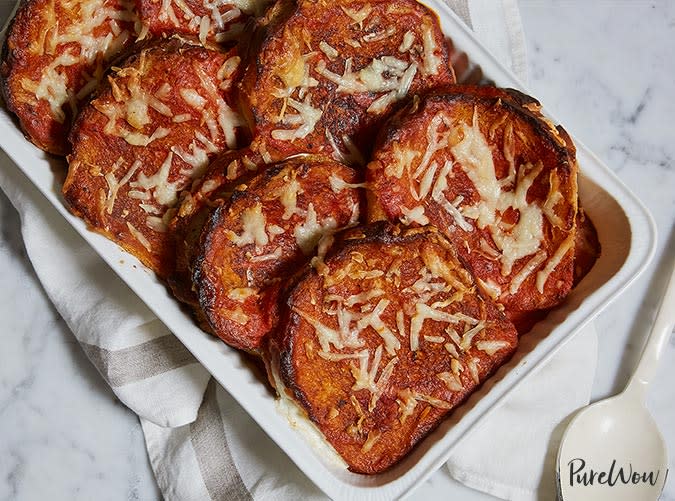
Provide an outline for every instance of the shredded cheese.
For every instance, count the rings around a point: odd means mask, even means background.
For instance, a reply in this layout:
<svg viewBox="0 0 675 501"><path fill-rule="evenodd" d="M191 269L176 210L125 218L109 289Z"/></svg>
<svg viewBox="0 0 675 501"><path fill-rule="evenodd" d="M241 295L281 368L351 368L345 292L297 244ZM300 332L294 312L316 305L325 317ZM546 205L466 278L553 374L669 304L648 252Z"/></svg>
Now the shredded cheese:
<svg viewBox="0 0 675 501"><path fill-rule="evenodd" d="M443 372L436 374L437 378L444 382L447 388L451 391L456 392L461 391L464 389L460 378L456 375L451 372Z"/></svg>
<svg viewBox="0 0 675 501"><path fill-rule="evenodd" d="M423 226L429 224L429 220L425 214L425 210L423 206L417 206L412 209L408 209L406 206L401 206L401 210L403 214L401 220L405 225L409 225L415 223Z"/></svg>
<svg viewBox="0 0 675 501"><path fill-rule="evenodd" d="M421 27L424 53L423 56L424 63L423 68L423 72L427 75L437 75L439 71L439 68L442 61L440 57L435 53L439 49L434 39L434 33L431 25L425 17Z"/></svg>
<svg viewBox="0 0 675 501"><path fill-rule="evenodd" d="M547 255L544 250L539 250L521 269L519 272L512 277L511 284L509 288L509 293L514 294L519 290L522 284L546 259Z"/></svg>
<svg viewBox="0 0 675 501"><path fill-rule="evenodd" d="M395 355L397 350L400 349L400 342L386 324L382 320L380 316L391 302L387 299L381 299L374 308L373 311L366 315L358 321L357 326L358 330L362 330L369 326L373 328L377 334L381 336L385 343L385 347L389 355Z"/></svg>
<svg viewBox="0 0 675 501"><path fill-rule="evenodd" d="M509 347L510 345L507 341L499 340L481 340L476 343L476 348L484 352L490 356L492 356L500 350Z"/></svg>
<svg viewBox="0 0 675 501"><path fill-rule="evenodd" d="M572 232L561 244L542 270L537 273L536 285L537 289L540 293L543 293L544 286L550 275L560 263L566 254L573 248L575 235Z"/></svg>
<svg viewBox="0 0 675 501"><path fill-rule="evenodd" d="M337 227L337 222L333 217L329 217L320 222L318 221L316 212L313 203L310 203L307 210L305 221L295 227L294 234L297 244L305 255L310 254L324 234L333 232Z"/></svg>
<svg viewBox="0 0 675 501"><path fill-rule="evenodd" d="M230 231L228 233L229 238L236 246L241 247L245 245L253 244L257 247L262 247L268 244L269 240L265 227L267 223L265 214L262 211L262 204L259 202L252 207L246 209L241 213L242 234L238 235Z"/></svg>
<svg viewBox="0 0 675 501"><path fill-rule="evenodd" d="M527 192L543 168L541 162L535 165L529 164L521 166L517 185L514 191L503 191L501 184L496 177L492 153L484 135L480 132L476 110L474 109L472 126L461 124L459 128L464 138L450 150L474 185L480 196L480 200L474 207L477 213L476 223L480 229L488 227L495 244L501 252L502 276L510 275L514 263L521 258L535 253L539 248L543 239L543 215L540 206L526 201ZM510 207L517 209L520 215L517 222L510 228L503 227L497 215L503 212Z"/></svg>

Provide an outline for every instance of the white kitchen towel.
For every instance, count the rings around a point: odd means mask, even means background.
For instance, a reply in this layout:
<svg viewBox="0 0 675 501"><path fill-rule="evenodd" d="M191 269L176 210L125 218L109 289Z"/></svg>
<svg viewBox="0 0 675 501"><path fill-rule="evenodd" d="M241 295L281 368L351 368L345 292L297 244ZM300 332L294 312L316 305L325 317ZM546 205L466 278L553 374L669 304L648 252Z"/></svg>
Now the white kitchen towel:
<svg viewBox="0 0 675 501"><path fill-rule="evenodd" d="M92 361L120 399L140 416L152 465L163 494L168 501L190 499L302 499L322 496L265 435L126 286L49 205L4 153L0 159L0 185L21 215L22 233L28 255L46 291ZM595 335L591 330L566 346L547 367L524 383L517 393L480 429L467 438L448 465L454 477L474 487L509 499L533 499L545 461L551 429L575 408L588 401L595 363ZM486 45L525 81L525 56L522 29L515 0L446 0ZM0 2L4 12L11 10L11 1Z"/></svg>

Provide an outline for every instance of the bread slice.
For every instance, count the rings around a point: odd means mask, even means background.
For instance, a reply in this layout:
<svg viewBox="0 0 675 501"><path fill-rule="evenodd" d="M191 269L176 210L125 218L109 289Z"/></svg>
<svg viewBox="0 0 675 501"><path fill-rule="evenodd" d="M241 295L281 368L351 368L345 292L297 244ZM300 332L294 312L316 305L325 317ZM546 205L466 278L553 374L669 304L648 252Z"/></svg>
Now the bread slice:
<svg viewBox="0 0 675 501"><path fill-rule="evenodd" d="M3 96L9 110L15 113L27 138L41 149L53 154L64 155L70 150L67 137L73 118L81 105L97 87L104 74L108 63L136 40L138 26L137 17L127 0L78 0L66 2L56 0L29 0L22 2L7 32L0 69Z"/></svg>
<svg viewBox="0 0 675 501"><path fill-rule="evenodd" d="M280 160L293 154L305 152L328 155L346 164L362 164L367 157L375 134L390 110L408 94L455 82L437 15L425 6L413 0L377 0L366 2L351 0L337 2L301 0L296 2L283 1L274 6L268 16L259 23L258 36L241 85L241 97L255 135L252 148L272 160Z"/></svg>
<svg viewBox="0 0 675 501"><path fill-rule="evenodd" d="M229 200L236 187L251 180L255 174L267 167L260 157L246 148L229 151L217 157L209 166L205 174L193 183L190 188L181 193L177 212L169 224L168 230L175 242L175 266L167 280L176 298L183 302L198 307L198 299L192 284L192 264L195 259L201 233L204 225L213 209Z"/></svg>
<svg viewBox="0 0 675 501"><path fill-rule="evenodd" d="M577 204L577 166L573 143L562 128L553 126L540 112L538 101L515 91L488 87L454 86L443 91L424 96L396 114L382 131L368 168L368 180L380 206L388 218L410 224L434 224L456 245L459 254L475 275L482 289L511 310L526 311L551 307L563 299L572 286Z"/></svg>
<svg viewBox="0 0 675 501"><path fill-rule="evenodd" d="M304 275L289 293L285 317L268 348L268 363L279 392L299 405L353 472L369 474L380 473L396 463L463 401L515 351L518 338L516 331L494 302L482 293L446 238L433 227L409 228L378 223L370 226L356 228L339 237L327 256Z"/></svg>
<svg viewBox="0 0 675 501"><path fill-rule="evenodd" d="M212 157L236 146L243 119L231 107L231 80L236 73L239 59L235 52L224 53L176 39L146 47L115 69L108 82L80 114L70 134L73 150L69 158L69 172L62 191L71 211L84 219L93 229L102 233L136 256L163 279L173 270L174 241L166 230L175 212L179 193L204 173Z"/></svg>
<svg viewBox="0 0 675 501"><path fill-rule="evenodd" d="M278 297L287 281L311 258L321 237L358 222L360 210L360 192L355 186L356 174L352 169L328 159L304 156L295 158L268 168L245 185L238 187L227 202L215 209L205 225L194 264L194 288L197 293L202 312L213 332L231 346L256 353L266 336L278 323Z"/></svg>

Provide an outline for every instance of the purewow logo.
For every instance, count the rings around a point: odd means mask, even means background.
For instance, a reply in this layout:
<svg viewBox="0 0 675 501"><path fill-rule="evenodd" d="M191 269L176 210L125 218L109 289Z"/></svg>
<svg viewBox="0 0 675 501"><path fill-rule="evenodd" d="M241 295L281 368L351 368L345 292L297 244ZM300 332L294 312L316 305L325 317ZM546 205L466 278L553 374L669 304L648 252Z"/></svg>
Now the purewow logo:
<svg viewBox="0 0 675 501"><path fill-rule="evenodd" d="M659 480L659 476L662 474L661 470L647 471L642 471L634 469L632 463L621 465L617 464L616 458L609 464L607 469L601 470L595 470L591 468L587 468L586 461L582 458L574 458L567 463L568 469L567 481L570 487L601 485L605 485L611 487L618 485L647 485L655 486ZM663 475L667 476L668 470L666 469Z"/></svg>

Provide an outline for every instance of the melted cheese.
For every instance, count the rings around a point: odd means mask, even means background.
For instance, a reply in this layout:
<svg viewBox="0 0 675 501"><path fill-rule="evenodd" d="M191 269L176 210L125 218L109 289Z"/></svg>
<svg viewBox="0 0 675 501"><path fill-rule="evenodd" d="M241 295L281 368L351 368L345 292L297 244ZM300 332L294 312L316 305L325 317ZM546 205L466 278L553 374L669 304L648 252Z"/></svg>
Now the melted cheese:
<svg viewBox="0 0 675 501"><path fill-rule="evenodd" d="M249 259L251 262L255 262L276 261L282 258L283 252L281 247L277 247L272 253L254 256L250 256ZM247 253L248 258L249 253Z"/></svg>
<svg viewBox="0 0 675 501"><path fill-rule="evenodd" d="M478 365L479 363L479 359L474 357L469 359L466 363L472 378L475 384L480 384L479 371Z"/></svg>
<svg viewBox="0 0 675 501"><path fill-rule="evenodd" d="M450 372L437 373L436 377L445 383L446 387L451 391L456 392L461 391L464 389L460 378L454 374Z"/></svg>
<svg viewBox="0 0 675 501"><path fill-rule="evenodd" d="M492 356L500 350L506 348L510 346L509 342L501 340L481 340L476 343L476 348L484 352L490 356Z"/></svg>
<svg viewBox="0 0 675 501"><path fill-rule="evenodd" d="M413 45L415 39L415 35L413 31L407 31L404 35L401 43L398 49L400 53L404 53L411 49Z"/></svg>
<svg viewBox="0 0 675 501"><path fill-rule="evenodd" d="M376 350L371 364L368 350L364 350L361 352L366 354L360 358L358 367L352 365L352 373L355 379L355 384L351 387L354 392L362 389L366 389L373 393L376 389L375 379L382 357L382 345L379 345Z"/></svg>
<svg viewBox="0 0 675 501"><path fill-rule="evenodd" d="M373 101L367 111L371 113L382 113L390 104L403 98L408 92L417 71L416 63L408 63L392 56L383 56L372 60L370 64L357 72L352 72L352 59L348 58L345 62L344 73L340 75L328 70L324 60L320 61L316 67L316 72L338 85L336 92L341 93L353 94L370 92L375 93L384 92L388 93Z"/></svg>
<svg viewBox="0 0 675 501"><path fill-rule="evenodd" d="M441 278L456 290L461 291L465 290L467 288L455 271L442 257L431 248L425 247L422 251L422 258L425 265L431 273L432 277L437 278Z"/></svg>
<svg viewBox="0 0 675 501"><path fill-rule="evenodd" d="M180 88L179 93L186 103L192 107L198 110L202 110L207 102L205 98L200 95L195 89L191 88Z"/></svg>
<svg viewBox="0 0 675 501"><path fill-rule="evenodd" d="M400 337L405 337L405 328L404 313L402 310L398 310L396 316L396 323L398 332Z"/></svg>
<svg viewBox="0 0 675 501"><path fill-rule="evenodd" d="M441 126L447 126L449 122L445 115L438 113L431 121L427 130L427 146L419 166L413 175L413 179L417 179L423 172L427 172L420 185L420 192L418 195L411 186L411 190L413 197L417 200L424 199L429 192L428 183L432 182L437 167L432 168L431 176L427 178L430 169L429 164L435 153L449 146L450 135L450 131L440 132ZM473 231L473 226L470 225L456 206L463 199L459 198L459 202L451 204L446 198L444 193L448 186L448 176L452 170L452 162L445 161L431 192L431 198L442 206L450 216L452 216L456 224L465 231Z"/></svg>
<svg viewBox="0 0 675 501"><path fill-rule="evenodd" d="M178 191L183 188L182 184L178 182L169 182L173 157L173 152L169 152L163 163L155 174L148 177L145 173L141 172L136 180L129 185L134 188L139 188L146 191L152 191L154 199L161 205L168 206L172 206L176 204Z"/></svg>
<svg viewBox="0 0 675 501"><path fill-rule="evenodd" d="M330 174L329 181L331 188L334 193L338 193L347 188L351 188L356 189L366 187L366 183L348 183L334 173Z"/></svg>
<svg viewBox="0 0 675 501"><path fill-rule="evenodd" d="M222 315L227 318L242 326L246 325L249 321L250 317L244 313L240 306L233 310L225 310L227 309L222 310Z"/></svg>
<svg viewBox="0 0 675 501"><path fill-rule="evenodd" d="M323 110L316 108L311 105L311 94L307 93L303 102L300 102L288 96L287 103L299 113L295 114L286 114L281 122L285 125L295 125L299 127L292 129L276 129L272 130L271 135L273 139L287 141L291 141L304 138L314 131L316 125L323 115Z"/></svg>
<svg viewBox="0 0 675 501"><path fill-rule="evenodd" d="M337 223L334 218L329 217L320 222L317 219L317 214L312 203L310 203L307 210L305 221L295 227L294 234L297 244L305 255L310 254L321 238L325 235L334 231L337 227Z"/></svg>
<svg viewBox="0 0 675 501"><path fill-rule="evenodd" d="M459 358L459 354L454 344L452 343L445 343L444 346L447 351L455 358Z"/></svg>
<svg viewBox="0 0 675 501"><path fill-rule="evenodd" d="M397 402L399 406L401 413L401 417L400 415L399 420L403 425L408 417L412 415L417 405L417 401L415 398L414 394L410 388L406 388L398 393L398 397Z"/></svg>
<svg viewBox="0 0 675 501"><path fill-rule="evenodd" d="M113 166L110 171L104 176L109 188L105 208L107 213L111 215L119 189L129 182L132 177L141 165L140 161L135 161L122 178L118 182L115 177L114 173L124 160L121 157Z"/></svg>
<svg viewBox="0 0 675 501"><path fill-rule="evenodd" d="M353 22L352 24L358 24L360 29L363 29L363 23L372 11L372 7L368 2L362 8L358 10L349 8L348 7L340 6L344 13L351 18Z"/></svg>
<svg viewBox="0 0 675 501"><path fill-rule="evenodd" d="M419 192L418 194L413 192L413 196L416 200L420 200L425 198L431 189L435 174L438 167L437 162L432 162L425 171L421 181L420 180Z"/></svg>
<svg viewBox="0 0 675 501"><path fill-rule="evenodd" d="M385 168L385 175L389 177L395 177L399 179L402 177L404 171L409 173L413 160L418 156L418 152L412 149L403 148L398 142L394 142L392 148L393 161L387 164Z"/></svg>
<svg viewBox="0 0 675 501"><path fill-rule="evenodd" d="M415 223L423 226L429 224L429 220L425 214L425 210L423 206L417 206L412 209L409 209L405 206L401 206L401 212L404 214L401 220L405 225L409 225Z"/></svg>
<svg viewBox="0 0 675 501"><path fill-rule="evenodd" d="M542 270L537 273L536 285L537 289L540 293L543 293L544 286L550 275L560 263L564 257L574 246L574 233L571 233L561 244Z"/></svg>
<svg viewBox="0 0 675 501"><path fill-rule="evenodd" d="M384 295L385 291L379 288L375 288L362 292L358 294L349 296L345 301L344 304L349 307L353 306L357 304L361 304L369 302L372 299Z"/></svg>
<svg viewBox="0 0 675 501"><path fill-rule="evenodd" d="M411 351L417 351L419 348L419 335L422 329L424 321L428 319L434 321L452 323L457 323L461 320L456 315L434 309L425 304L418 303L415 305L416 313L411 319L410 336L410 347Z"/></svg>
<svg viewBox="0 0 675 501"><path fill-rule="evenodd" d="M245 209L241 215L242 234L238 235L232 232L228 232L229 239L236 245L240 247L251 244L255 244L256 248L266 246L269 240L265 227L267 223L265 215L262 211L262 204L258 202L255 206Z"/></svg>
<svg viewBox="0 0 675 501"><path fill-rule="evenodd" d="M437 75L439 71L439 68L442 61L440 57L435 53L439 49L434 39L434 33L431 25L427 19L425 18L421 27L424 53L423 54L423 72L427 75Z"/></svg>
<svg viewBox="0 0 675 501"><path fill-rule="evenodd" d="M462 337L459 347L462 351L466 351L470 349L472 342L474 337L485 329L485 322L479 322L479 323L467 331Z"/></svg>
<svg viewBox="0 0 675 501"><path fill-rule="evenodd" d="M389 26L385 29L377 32L372 32L367 34L362 37L362 40L367 43L371 43L380 41L388 39L396 33L396 26Z"/></svg>
<svg viewBox="0 0 675 501"><path fill-rule="evenodd" d="M328 44L328 43L324 41L320 41L319 46L320 50L331 60L332 60L338 57L339 55L338 51L333 47Z"/></svg>
<svg viewBox="0 0 675 501"><path fill-rule="evenodd" d="M451 369L453 373L457 376L459 376L464 370L463 366L462 365L460 361L459 363L458 356L457 358L453 358L451 361Z"/></svg>
<svg viewBox="0 0 675 501"><path fill-rule="evenodd" d="M414 393L414 397L416 400L425 402L429 404L434 407L444 409L451 409L453 405L448 402L428 395L422 394L416 391Z"/></svg>
<svg viewBox="0 0 675 501"><path fill-rule="evenodd" d="M544 214L551 224L556 227L561 228L563 227L563 220L555 213L555 208L558 203L564 199L563 195L559 191L560 182L556 170L551 170L549 177L549 191L542 208Z"/></svg>
<svg viewBox="0 0 675 501"><path fill-rule="evenodd" d="M227 297L233 301L242 302L250 297L257 296L257 290L252 288L234 288L228 293Z"/></svg>
<svg viewBox="0 0 675 501"><path fill-rule="evenodd" d="M128 229L132 235L148 252L152 252L151 245L145 236L136 228L129 222L127 220L126 224Z"/></svg>
<svg viewBox="0 0 675 501"><path fill-rule="evenodd" d="M76 97L64 68L77 64L93 67L83 75L88 80L78 94L77 99L82 99L95 88L103 74L101 61L106 61L119 52L131 35L127 30L121 30L117 21L132 21L136 18L130 6L124 3L118 8L114 8L105 0L79 0L78 5L79 18L60 26L52 2L45 10L45 24L42 30L41 38L28 49L39 57L45 54L52 56L58 52L58 48L68 44L77 44L78 48L70 47L60 55L56 57L42 70L39 82L25 79L20 83L24 89L34 94L36 99L46 100L49 104L52 117L59 123L64 123L65 117L62 106L68 102L74 115L76 109ZM111 31L104 34L94 35L107 24Z"/></svg>
<svg viewBox="0 0 675 501"><path fill-rule="evenodd" d="M354 347L362 347L366 342L359 338L359 329L350 327L354 318L354 314L348 310L341 307L343 306L338 306L337 315L339 334L342 341L345 346Z"/></svg>
<svg viewBox="0 0 675 501"><path fill-rule="evenodd" d="M388 299L381 299L375 307L372 312L366 315L357 322L357 329L362 330L369 326L373 328L377 334L381 336L385 343L385 347L389 355L395 355L396 351L400 349L400 342L386 324L382 320L380 316L386 309L390 302Z"/></svg>
<svg viewBox="0 0 675 501"><path fill-rule="evenodd" d="M377 430L370 430L368 433L367 439L364 443L361 449L361 453L366 453L370 451L375 443L381 438L381 432Z"/></svg>
<svg viewBox="0 0 675 501"><path fill-rule="evenodd" d="M546 259L547 255L544 250L539 250L521 269L518 273L513 276L511 282L509 289L509 294L515 294L520 288L522 284Z"/></svg>
<svg viewBox="0 0 675 501"><path fill-rule="evenodd" d="M299 212L297 205L297 196L304 192L298 180L296 178L294 171L289 181L287 182L281 187L279 195L279 200L284 208L284 212L281 219L288 220L295 214Z"/></svg>
<svg viewBox="0 0 675 501"><path fill-rule="evenodd" d="M514 263L521 258L535 253L539 248L543 239L543 216L541 208L533 203L529 204L526 199L527 192L543 168L541 162L535 165L529 164L521 166L517 185L514 191L503 191L501 182L497 179L491 150L484 135L480 132L476 110L474 110L472 126L461 124L459 128L464 138L450 150L474 185L480 196L480 201L473 207L477 214L476 223L480 229L488 228L495 243L501 252L502 276L510 275ZM520 212L518 222L510 227L505 227L501 222L498 215L510 207Z"/></svg>
<svg viewBox="0 0 675 501"><path fill-rule="evenodd" d="M481 287L483 291L487 293L494 301L501 296L502 292L500 287L490 279L484 280L477 278L477 281Z"/></svg>
<svg viewBox="0 0 675 501"><path fill-rule="evenodd" d="M235 111L225 102L219 89L214 82L210 75L208 75L198 62L194 60L193 67L202 84L202 88L206 91L212 102L216 103L217 113L217 121L224 136L228 148L232 149L236 149L236 138L235 129L246 124L243 117Z"/></svg>
<svg viewBox="0 0 675 501"><path fill-rule="evenodd" d="M354 353L338 353L321 351L317 352L320 357L328 361L337 362L345 360L356 359L363 359L365 356L366 360L368 356L368 350L364 350Z"/></svg>
<svg viewBox="0 0 675 501"><path fill-rule="evenodd" d="M80 62L78 58L69 52L65 52L57 57L48 65L43 69L40 81L36 82L26 78L21 81L22 88L34 94L37 99L45 100L49 103L51 114L55 121L62 123L65 121L65 114L62 107L72 97L69 89L67 75L63 72L57 71L57 68L71 66Z"/></svg>
<svg viewBox="0 0 675 501"><path fill-rule="evenodd" d="M332 344L335 348L339 350L345 347L339 332L338 331L327 326L298 309L294 308L293 311L297 314L314 328L322 351L327 353L330 352L330 345Z"/></svg>

